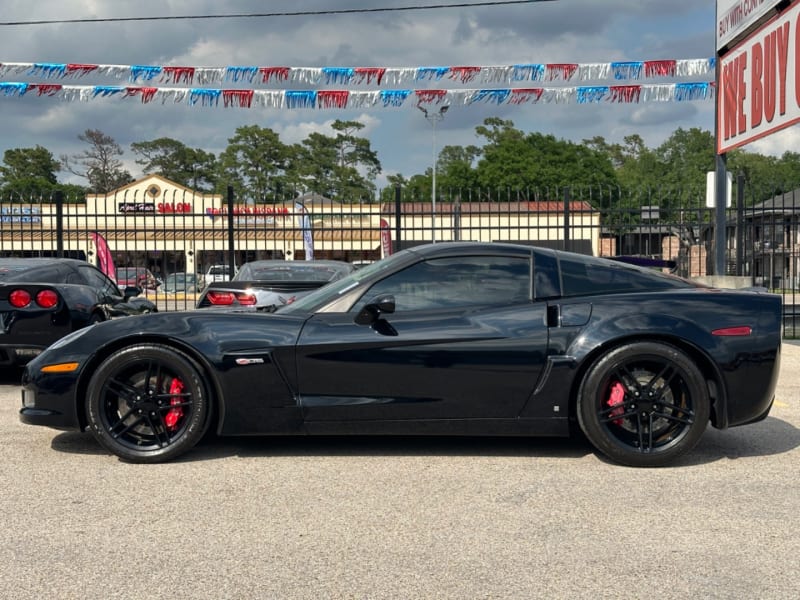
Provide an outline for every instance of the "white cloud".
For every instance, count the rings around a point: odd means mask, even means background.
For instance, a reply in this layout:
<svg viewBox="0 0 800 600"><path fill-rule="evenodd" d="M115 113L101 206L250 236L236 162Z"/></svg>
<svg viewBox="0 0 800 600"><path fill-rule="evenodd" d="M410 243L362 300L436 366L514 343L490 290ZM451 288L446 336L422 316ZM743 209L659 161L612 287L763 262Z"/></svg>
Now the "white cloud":
<svg viewBox="0 0 800 600"><path fill-rule="evenodd" d="M779 157L788 151L798 152L800 148L800 128L796 125L775 133L765 138L756 141L745 147L745 150L771 156Z"/></svg>
<svg viewBox="0 0 800 600"><path fill-rule="evenodd" d="M383 66L388 67L496 65L556 62L602 62L667 58L705 58L714 52L714 6L692 0L603 0L564 0L526 5L331 16L86 24L8 27L0 29L0 62L74 62L110 64L204 66L250 65L265 66ZM386 172L400 172L407 176L424 172L430 165L431 128L412 107L363 111L234 109L147 104L118 98L66 103L47 98L0 98L1 150L42 144L57 156L81 151L77 136L88 128L98 128L116 139L130 155L129 143L171 136L188 145L219 154L238 126L256 124L274 129L285 143L297 143L313 131L328 133L334 119L360 120ZM526 105L514 107L479 104L452 109L438 131L440 145L477 143L473 129L489 116L502 116L524 131L540 131L576 141L601 134L611 141L636 131L652 146L658 145L678 127L713 128L713 105L709 102L678 105ZM268 3L243 3L230 0L167 0L153 4L138 0L42 0L33 12L30 0L3 0L3 20L273 12L376 6L374 1L274 0ZM72 83L95 84L90 78ZM449 80L436 85L454 86Z"/></svg>

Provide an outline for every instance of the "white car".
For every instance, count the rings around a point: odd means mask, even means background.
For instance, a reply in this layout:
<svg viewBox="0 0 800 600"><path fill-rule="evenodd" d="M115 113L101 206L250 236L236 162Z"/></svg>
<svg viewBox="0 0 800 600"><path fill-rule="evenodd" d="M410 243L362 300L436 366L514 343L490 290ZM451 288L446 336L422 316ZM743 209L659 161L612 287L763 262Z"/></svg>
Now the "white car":
<svg viewBox="0 0 800 600"><path fill-rule="evenodd" d="M211 266L205 274L204 283L207 284L220 281L229 281L232 277L229 264L217 264ZM233 275L237 274L235 269L234 269Z"/></svg>

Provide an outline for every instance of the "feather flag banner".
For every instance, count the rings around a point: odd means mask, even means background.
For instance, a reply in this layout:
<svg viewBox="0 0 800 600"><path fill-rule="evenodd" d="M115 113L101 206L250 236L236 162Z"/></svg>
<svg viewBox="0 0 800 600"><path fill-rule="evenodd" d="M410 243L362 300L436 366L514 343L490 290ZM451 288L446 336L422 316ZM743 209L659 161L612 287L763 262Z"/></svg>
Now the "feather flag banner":
<svg viewBox="0 0 800 600"><path fill-rule="evenodd" d="M314 260L314 243L311 222L308 211L302 203L296 201L295 207L298 217L298 225L302 233L304 248L305 260Z"/></svg>

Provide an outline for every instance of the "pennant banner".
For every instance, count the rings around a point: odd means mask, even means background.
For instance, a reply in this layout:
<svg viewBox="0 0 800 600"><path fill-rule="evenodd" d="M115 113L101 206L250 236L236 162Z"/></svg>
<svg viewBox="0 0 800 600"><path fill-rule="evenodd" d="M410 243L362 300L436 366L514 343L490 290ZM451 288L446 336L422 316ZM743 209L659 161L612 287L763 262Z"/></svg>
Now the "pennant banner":
<svg viewBox="0 0 800 600"><path fill-rule="evenodd" d="M538 63L497 66L450 66L388 67L283 67L237 66L215 67L81 64L71 63L31 63L9 62L0 63L0 79L26 77L52 80L84 77L90 75L146 84L157 83L195 85L202 86L227 82L242 83L252 86L297 83L315 86L332 85L343 87L366 85L393 87L415 82L433 82L448 81L460 84L478 83L491 84L511 84L528 81L554 82L620 80L636 80L658 78L704 78L714 73L716 58L703 59L656 60L601 63Z"/></svg>
<svg viewBox="0 0 800 600"><path fill-rule="evenodd" d="M283 90L233 90L202 88L172 88L113 86L82 86L55 84L35 84L16 82L0 82L0 97L44 96L58 98L68 101L88 101L100 98L137 98L144 104L158 100L162 103L186 103L191 106L247 108L328 109L365 109L375 107L389 108L428 105L467 106L480 103L497 105L546 104L600 104L658 102L678 102L710 100L714 97L715 84L711 82L700 82L661 84L493 89L434 89L367 91L331 90L305 91Z"/></svg>

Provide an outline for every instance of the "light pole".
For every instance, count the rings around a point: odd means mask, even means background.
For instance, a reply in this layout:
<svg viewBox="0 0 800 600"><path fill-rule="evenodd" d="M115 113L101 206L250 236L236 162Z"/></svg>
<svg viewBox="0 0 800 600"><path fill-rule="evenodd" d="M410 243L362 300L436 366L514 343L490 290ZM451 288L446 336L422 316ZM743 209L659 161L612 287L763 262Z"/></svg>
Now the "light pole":
<svg viewBox="0 0 800 600"><path fill-rule="evenodd" d="M436 124L443 119L445 114L449 108L449 105L444 105L436 112L430 112L422 106L417 107L423 112L424 116L432 125L432 218L431 222L432 228L432 243L436 243L436 185L437 165L436 142Z"/></svg>

